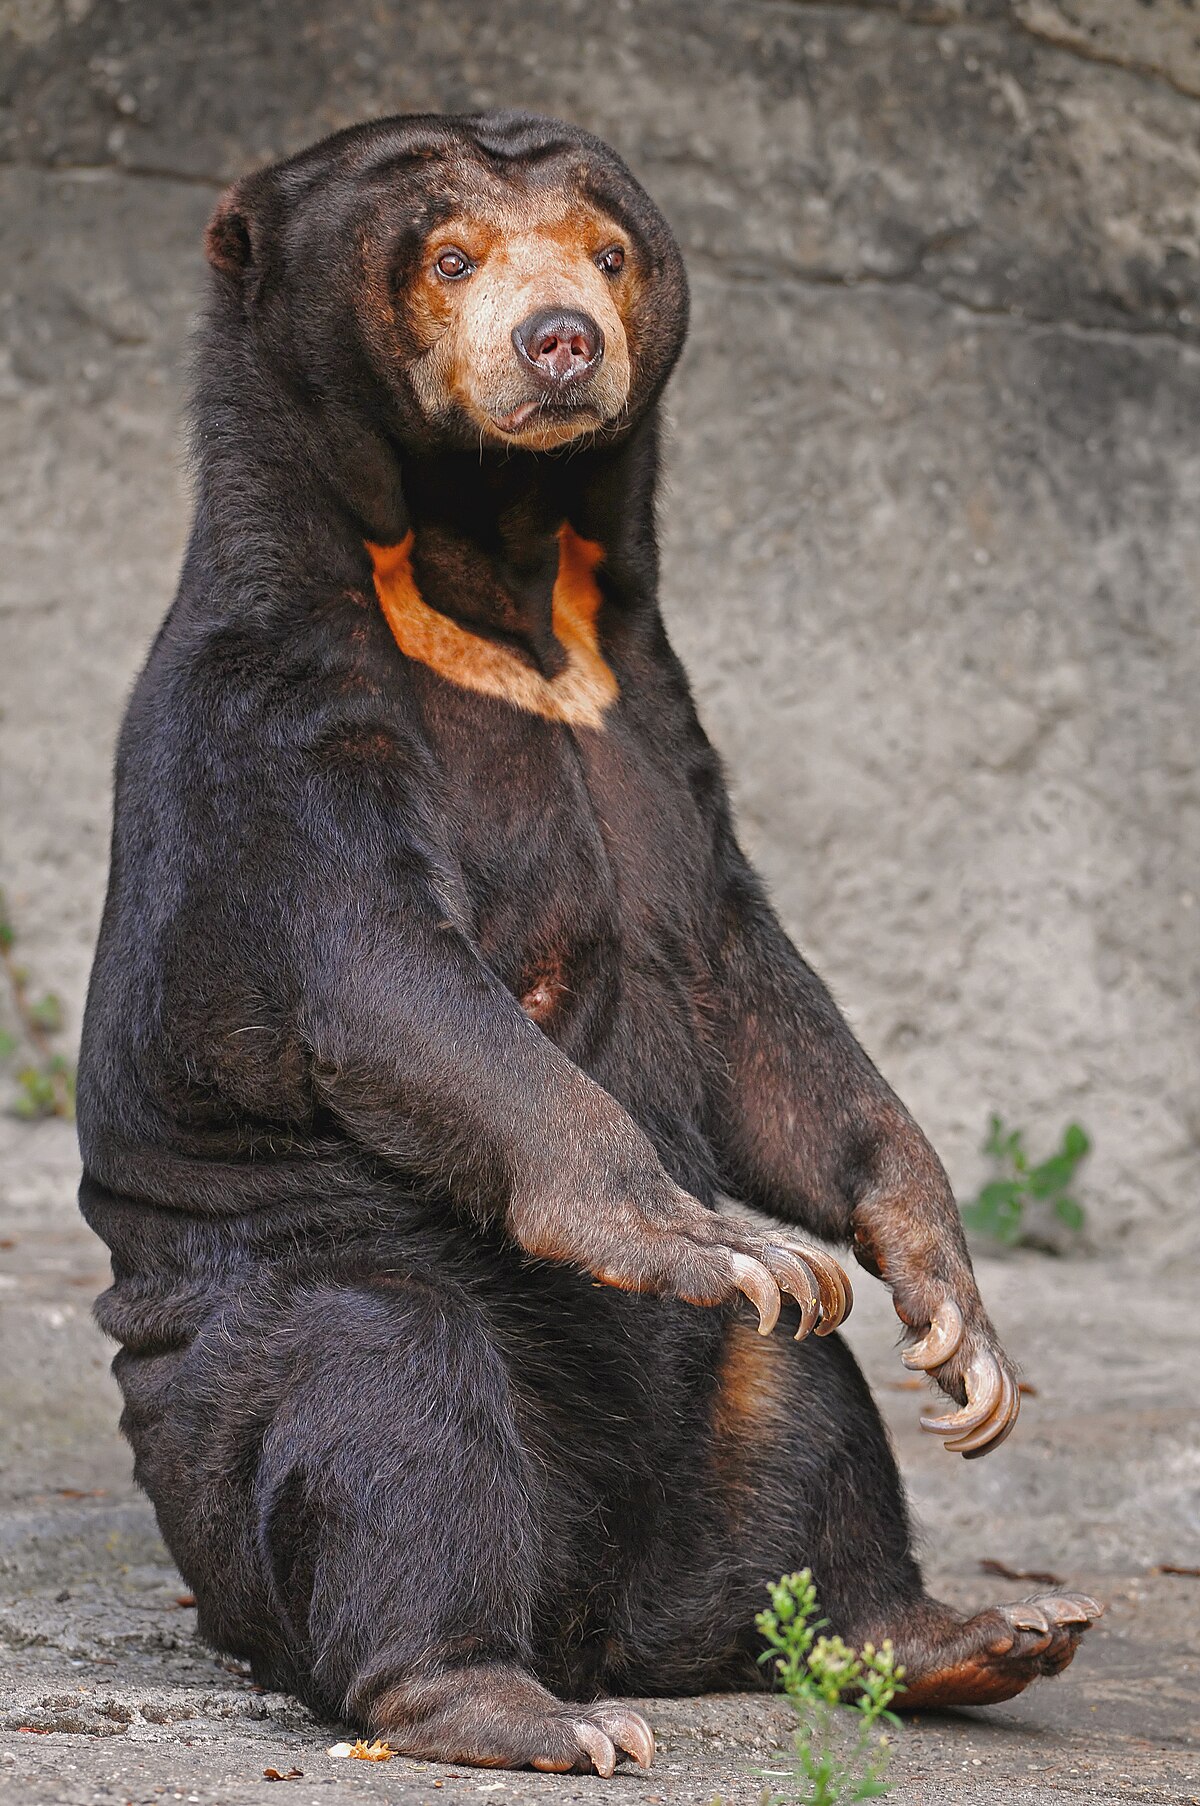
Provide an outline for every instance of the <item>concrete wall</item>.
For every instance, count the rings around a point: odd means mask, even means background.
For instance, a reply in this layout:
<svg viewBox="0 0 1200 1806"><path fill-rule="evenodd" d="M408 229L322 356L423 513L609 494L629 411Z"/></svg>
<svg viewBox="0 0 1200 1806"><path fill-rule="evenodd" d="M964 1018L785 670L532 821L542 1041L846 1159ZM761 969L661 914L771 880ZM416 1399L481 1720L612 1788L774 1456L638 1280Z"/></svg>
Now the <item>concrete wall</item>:
<svg viewBox="0 0 1200 1806"><path fill-rule="evenodd" d="M200 230L224 180L377 111L519 105L566 115L613 139L664 206L684 243L695 288L695 331L673 393L675 429L665 526L668 617L734 781L744 831L793 929L966 1188L980 1177L977 1144L992 1107L1047 1137L1078 1115L1098 1144L1086 1191L1097 1240L1142 1236L1162 1256L1200 1247L1194 1199L1200 1175L1200 798L1196 722L1200 685L1200 18L1190 0L956 0L847 6L697 0L424 0L183 0L0 0L0 185L4 359L0 367L1 873L37 978L62 990L76 1025L105 874L110 749L126 687L171 593L187 522L179 414L189 317L201 285ZM8 1130L5 1184L27 1188L31 1162L64 1184L70 1152L47 1131Z"/></svg>

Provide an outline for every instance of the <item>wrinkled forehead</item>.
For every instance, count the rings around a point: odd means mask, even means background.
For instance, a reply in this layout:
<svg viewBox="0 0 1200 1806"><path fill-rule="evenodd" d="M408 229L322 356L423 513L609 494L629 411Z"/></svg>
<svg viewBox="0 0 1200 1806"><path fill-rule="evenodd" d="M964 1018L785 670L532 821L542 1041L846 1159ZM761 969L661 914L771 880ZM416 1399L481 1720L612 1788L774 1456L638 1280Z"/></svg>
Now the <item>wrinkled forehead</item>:
<svg viewBox="0 0 1200 1806"><path fill-rule="evenodd" d="M549 236L561 242L587 235L589 228L617 231L621 228L613 208L606 206L589 182L589 167L580 157L562 157L527 167L515 164L497 170L473 159L458 159L446 165L442 180L430 184L424 207L424 228L427 236L442 233L471 240L479 249L499 243L514 245L529 238Z"/></svg>
<svg viewBox="0 0 1200 1806"><path fill-rule="evenodd" d="M562 233L595 222L632 233L638 230L627 179L590 147L567 138L513 155L493 154L464 134L431 129L424 135L382 133L368 143L346 144L333 171L326 164L323 187L341 191L343 212L361 220L366 210L424 236L454 223L508 239L539 231ZM303 200L312 178L302 167L288 172L293 200Z"/></svg>
<svg viewBox="0 0 1200 1806"><path fill-rule="evenodd" d="M616 228L616 219L587 187L587 168L577 159L564 159L532 169L512 168L497 171L471 159L460 159L445 168L443 180L428 184L422 218L428 233L456 233L485 241L514 241L543 233L562 238L595 221Z"/></svg>

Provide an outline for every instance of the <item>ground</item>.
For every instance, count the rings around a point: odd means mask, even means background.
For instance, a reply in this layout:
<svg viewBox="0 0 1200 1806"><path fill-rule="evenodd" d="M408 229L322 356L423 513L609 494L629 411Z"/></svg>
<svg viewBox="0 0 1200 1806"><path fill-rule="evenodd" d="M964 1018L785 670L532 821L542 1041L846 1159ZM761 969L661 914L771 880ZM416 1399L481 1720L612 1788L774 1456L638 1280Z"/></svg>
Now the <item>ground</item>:
<svg viewBox="0 0 1200 1806"><path fill-rule="evenodd" d="M327 1756L342 1734L283 1697L263 1694L196 1642L186 1595L131 1479L106 1344L89 1320L90 1300L105 1281L105 1253L73 1211L74 1154L69 1128L8 1125L0 1149L5 1169L22 1173L1 1224L0 1369L6 1375L0 1468L0 1800L71 1806L180 1799L204 1806L277 1799L263 1770L301 1768L282 1802L475 1800L490 1793L510 1806L558 1806L575 1799L753 1806L789 1735L790 1711L780 1699L739 1696L646 1704L660 1752L650 1775L623 1769L614 1780L487 1773L399 1761L373 1766ZM1124 1257L1065 1260L1033 1254L980 1260L982 1288L1033 1392L1011 1441L981 1462L962 1463L916 1427L922 1395L896 1359L894 1326L883 1291L863 1276L848 1332L888 1416L924 1533L927 1570L936 1591L962 1605L1028 1595L1040 1583L984 1571L983 1561L1055 1576L1102 1599L1109 1609L1069 1672L1003 1707L957 1714L921 1714L895 1738L895 1806L1025 1806L1026 1801L1200 1802L1200 1577L1161 1570L1200 1565L1200 1445L1195 1398L1195 1275Z"/></svg>

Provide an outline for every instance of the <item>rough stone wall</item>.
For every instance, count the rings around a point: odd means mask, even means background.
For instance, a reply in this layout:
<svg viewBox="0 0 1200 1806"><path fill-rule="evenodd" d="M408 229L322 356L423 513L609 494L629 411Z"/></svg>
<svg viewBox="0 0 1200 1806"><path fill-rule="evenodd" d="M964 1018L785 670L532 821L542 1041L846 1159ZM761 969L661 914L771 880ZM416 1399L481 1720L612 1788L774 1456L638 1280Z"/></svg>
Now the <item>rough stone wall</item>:
<svg viewBox="0 0 1200 1806"><path fill-rule="evenodd" d="M1045 1138L1077 1115L1096 1137L1088 1194L1097 1240L1144 1236L1165 1256L1200 1248L1193 1198L1200 1178L1200 841L1197 728L1200 675L1200 18L1190 0L958 0L842 5L715 0L374 0L0 0L0 318L1 874L38 979L63 991L76 1025L103 890L111 745L129 681L170 596L187 526L180 409L189 317L201 288L200 231L220 185L243 170L373 112L516 105L567 115L613 140L666 208L686 250L695 292L694 335L672 395L675 425L665 529L668 619L733 778L743 829L788 922L897 1086L933 1133L962 1187L979 1178L978 1138L993 1107ZM6 1133L5 1184L20 1188L41 1131Z"/></svg>

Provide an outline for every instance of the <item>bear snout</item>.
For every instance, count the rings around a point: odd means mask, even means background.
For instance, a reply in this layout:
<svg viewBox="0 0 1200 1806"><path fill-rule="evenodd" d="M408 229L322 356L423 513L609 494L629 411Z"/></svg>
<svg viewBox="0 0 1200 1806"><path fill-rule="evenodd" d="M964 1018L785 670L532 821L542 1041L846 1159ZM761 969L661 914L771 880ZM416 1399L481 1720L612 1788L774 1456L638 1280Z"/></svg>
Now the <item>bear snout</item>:
<svg viewBox="0 0 1200 1806"><path fill-rule="evenodd" d="M569 308L545 307L536 311L512 331L512 340L522 365L542 384L557 390L594 374L604 356L604 334L598 323L587 313Z"/></svg>

